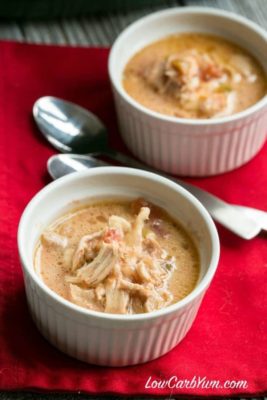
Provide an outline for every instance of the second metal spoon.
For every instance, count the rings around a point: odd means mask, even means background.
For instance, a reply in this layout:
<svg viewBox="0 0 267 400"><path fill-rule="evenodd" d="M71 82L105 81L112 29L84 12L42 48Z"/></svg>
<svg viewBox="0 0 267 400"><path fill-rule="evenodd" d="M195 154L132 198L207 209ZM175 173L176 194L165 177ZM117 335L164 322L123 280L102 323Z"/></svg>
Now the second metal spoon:
<svg viewBox="0 0 267 400"><path fill-rule="evenodd" d="M210 213L213 218L227 228L239 236L245 239L250 239L256 236L263 229L267 226L267 217L265 212L251 208L233 205L223 201L207 192L195 186L176 179L171 177L168 177L181 185L198 198ZM102 166L107 166L108 164L89 155L62 154L50 157L47 167L50 174L53 179L56 179L67 174L77 171L82 171L90 168Z"/></svg>
<svg viewBox="0 0 267 400"><path fill-rule="evenodd" d="M104 125L96 116L85 109L73 103L49 96L40 98L36 101L33 107L33 116L40 130L48 141L56 148L60 151L69 153L73 152L81 154L88 153L92 155L99 154L105 155L127 166L147 170L161 174L175 180L175 179L152 168L132 158L108 148L107 135L107 131ZM194 186L181 181L176 180L179 183L196 196L208 210L214 219L229 229L245 239L249 239L255 236L261 229L260 225L254 220L238 209L210 194Z"/></svg>

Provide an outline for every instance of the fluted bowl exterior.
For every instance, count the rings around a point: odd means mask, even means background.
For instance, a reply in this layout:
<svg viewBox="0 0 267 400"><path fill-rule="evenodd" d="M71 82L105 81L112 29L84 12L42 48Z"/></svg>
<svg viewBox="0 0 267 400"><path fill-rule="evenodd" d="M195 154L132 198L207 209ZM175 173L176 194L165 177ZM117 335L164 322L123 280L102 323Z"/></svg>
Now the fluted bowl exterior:
<svg viewBox="0 0 267 400"><path fill-rule="evenodd" d="M167 353L183 339L189 330L195 318L203 297L211 282L217 267L219 255L219 240L215 226L206 210L190 193L171 181L148 172L119 167L101 167L93 170L71 174L50 184L38 193L27 206L21 218L18 233L18 246L24 277L27 299L32 317L43 336L60 350L80 360L99 365L116 366L132 365L149 361ZM48 288L34 268L34 248L43 229L63 212L70 210L74 201L86 202L95 197L126 197L132 198L142 196L166 208L191 234L199 250L201 265L201 271L199 281L195 289L185 298L179 302L163 309L146 314L126 315L105 314L80 307L64 299Z"/></svg>

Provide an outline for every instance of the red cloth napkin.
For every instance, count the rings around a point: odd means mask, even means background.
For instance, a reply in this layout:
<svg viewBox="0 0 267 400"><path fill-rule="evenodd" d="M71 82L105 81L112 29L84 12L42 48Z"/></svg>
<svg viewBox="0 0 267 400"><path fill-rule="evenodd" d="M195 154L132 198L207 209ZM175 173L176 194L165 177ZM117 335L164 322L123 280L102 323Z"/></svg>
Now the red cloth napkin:
<svg viewBox="0 0 267 400"><path fill-rule="evenodd" d="M110 130L110 143L118 149L125 150L118 133L112 98L107 73L108 49L65 48L7 43L0 43L0 172L0 334L0 389L5 390L40 390L83 391L90 393L137 395L222 395L260 395L267 391L266 305L267 293L266 286L267 248L266 243L267 237L263 235L249 241L243 241L219 226L219 231L222 248L220 264L213 282L205 298L193 327L182 343L166 355L152 362L139 366L120 368L105 368L87 365L63 354L46 342L38 332L29 315L25 298L23 279L17 252L16 235L18 222L22 211L31 197L49 181L46 169L46 161L54 152L37 131L31 116L32 105L38 97L46 95L58 96L78 103L93 111L104 120ZM190 180L226 200L236 203L267 209L267 145L251 162L235 171L216 177ZM165 381L171 379L170 386L178 382L178 388L152 388L152 381Z"/></svg>

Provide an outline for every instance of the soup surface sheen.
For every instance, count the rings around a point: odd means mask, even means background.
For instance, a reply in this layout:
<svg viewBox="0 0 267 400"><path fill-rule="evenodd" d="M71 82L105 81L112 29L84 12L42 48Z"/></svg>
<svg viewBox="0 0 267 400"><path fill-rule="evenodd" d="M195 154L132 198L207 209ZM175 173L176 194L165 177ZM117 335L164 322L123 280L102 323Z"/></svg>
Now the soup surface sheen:
<svg viewBox="0 0 267 400"><path fill-rule="evenodd" d="M257 102L266 95L267 88L265 72L257 60L245 50L234 44L222 38L216 36L197 33L184 33L170 36L148 45L132 57L126 65L123 76L123 85L126 92L138 102L144 106L160 113L183 118L213 118L227 116L244 110Z"/></svg>
<svg viewBox="0 0 267 400"><path fill-rule="evenodd" d="M115 199L111 201L102 200L95 201L60 218L44 231L37 246L35 256L35 266L36 270L48 287L66 299L76 304L89 309L110 313L129 314L148 312L165 307L182 299L194 289L199 276L199 259L197 250L192 240L180 225L169 216L166 211L142 199L129 200Z"/></svg>

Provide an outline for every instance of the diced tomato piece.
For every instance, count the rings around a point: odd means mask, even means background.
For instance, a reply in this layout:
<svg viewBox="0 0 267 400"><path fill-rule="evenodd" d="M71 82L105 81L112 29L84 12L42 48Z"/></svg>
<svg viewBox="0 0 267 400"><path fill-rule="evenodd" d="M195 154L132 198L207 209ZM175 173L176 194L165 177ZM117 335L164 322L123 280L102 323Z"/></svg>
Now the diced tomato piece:
<svg viewBox="0 0 267 400"><path fill-rule="evenodd" d="M214 64L209 64L209 65L202 69L201 72L201 79L205 81L208 81L212 79L221 77L222 73L221 69Z"/></svg>
<svg viewBox="0 0 267 400"><path fill-rule="evenodd" d="M104 234L103 237L103 241L106 243L112 243L114 241L120 241L122 238L121 232L117 229L113 228L109 228Z"/></svg>

